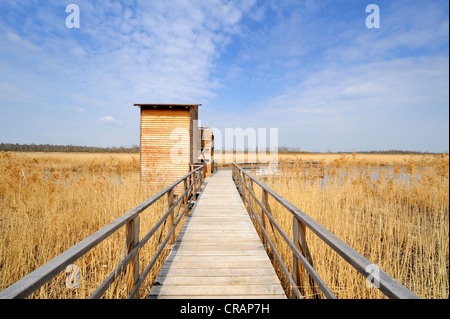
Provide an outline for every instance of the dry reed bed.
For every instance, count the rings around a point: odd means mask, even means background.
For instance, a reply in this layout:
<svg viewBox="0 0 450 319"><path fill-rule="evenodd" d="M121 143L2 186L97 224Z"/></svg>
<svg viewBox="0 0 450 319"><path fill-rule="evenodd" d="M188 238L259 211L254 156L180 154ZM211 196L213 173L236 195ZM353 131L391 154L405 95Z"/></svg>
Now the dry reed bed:
<svg viewBox="0 0 450 319"><path fill-rule="evenodd" d="M448 244L449 164L448 155L435 156L431 155L397 156L392 155L280 154L280 160L288 160L280 166L285 174L281 177L272 177L267 180L268 185L398 280L423 298L448 298L449 250ZM112 221L154 194L160 189L140 189L139 184L139 154L0 153L0 291ZM125 238L125 230L120 230L74 263L81 271L80 289L67 289L65 282L67 274L63 272L30 297L35 298L87 298L117 265ZM383 298L382 294L366 287L364 279L310 232L307 236L316 267L319 273L340 298ZM163 198L141 215L141 238L162 215L165 203ZM270 201L274 215L288 234L292 237L292 217L275 202ZM140 253L140 273L153 256L158 244L153 240ZM128 295L124 283L128 278L123 278L104 295L108 298L122 298ZM327 177L323 179L313 177L315 172L303 169L302 161L319 161ZM152 280L162 264L163 257L141 290L143 296L149 291ZM279 249L291 269L292 256L288 248L278 241ZM313 297L314 292L305 282L304 289L307 297ZM367 168L377 170L376 180Z"/></svg>
<svg viewBox="0 0 450 319"><path fill-rule="evenodd" d="M160 189L140 189L139 162L139 154L113 154L33 153L0 153L0 290L4 289L80 241L106 225L154 194ZM31 298L87 298L110 273L117 265L125 240L124 227L74 263L80 269L80 289L67 289L65 282L68 275L64 271L33 294ZM162 198L141 215L141 239L162 215L166 198ZM157 248L157 243L150 241L140 254L140 273L149 262ZM124 298L127 292L123 283L127 278L123 278L104 295L108 298ZM156 274L156 270L149 278L141 290L144 295L149 291L152 279Z"/></svg>
<svg viewBox="0 0 450 319"><path fill-rule="evenodd" d="M291 158L280 165L282 176L270 176L265 182L273 189L325 227L341 239L422 298L449 298L449 159L447 154L437 155L401 156L383 155L369 156L354 154L353 155L327 156L294 159L293 164ZM307 238L315 267L320 275L339 298L384 298L383 294L376 289L367 288L365 279L346 262L309 230ZM270 203L274 217L292 239L292 216L275 201L271 199ZM277 246L290 270L292 268L292 251L278 238ZM321 297L304 281L301 287L307 298ZM314 169L305 168L303 160L320 160L319 167ZM324 178L317 177L320 173L319 168L324 172ZM288 294L290 285L284 282Z"/></svg>

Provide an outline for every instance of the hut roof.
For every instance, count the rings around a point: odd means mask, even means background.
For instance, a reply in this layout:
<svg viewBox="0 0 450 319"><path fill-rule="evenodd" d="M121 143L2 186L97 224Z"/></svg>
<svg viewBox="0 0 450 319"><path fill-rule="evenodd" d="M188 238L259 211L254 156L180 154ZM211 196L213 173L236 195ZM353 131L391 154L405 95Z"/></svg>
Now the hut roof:
<svg viewBox="0 0 450 319"><path fill-rule="evenodd" d="M140 104L134 104L134 106L137 106L141 108L155 108L155 109L159 108L164 109L169 108L177 108L175 109L183 108L188 109L188 108L201 106L203 104L155 104L144 103Z"/></svg>

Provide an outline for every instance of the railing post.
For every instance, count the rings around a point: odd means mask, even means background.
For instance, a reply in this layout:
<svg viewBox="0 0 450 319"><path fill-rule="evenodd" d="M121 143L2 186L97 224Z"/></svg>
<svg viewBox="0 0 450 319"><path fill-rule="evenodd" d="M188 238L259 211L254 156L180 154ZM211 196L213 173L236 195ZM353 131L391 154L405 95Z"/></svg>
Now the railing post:
<svg viewBox="0 0 450 319"><path fill-rule="evenodd" d="M245 177L246 177L243 171L239 170L239 176L241 180L242 181L240 187L241 185L241 191L244 195L246 190L245 184L246 186L246 182Z"/></svg>
<svg viewBox="0 0 450 319"><path fill-rule="evenodd" d="M240 194L242 195L242 186L241 173L236 167L235 170L235 179L237 183L238 189Z"/></svg>
<svg viewBox="0 0 450 319"><path fill-rule="evenodd" d="M189 175L189 180L188 184L189 186L192 185L193 177L194 174L190 174L192 175ZM190 195L193 195L193 188L191 188L190 193Z"/></svg>
<svg viewBox="0 0 450 319"><path fill-rule="evenodd" d="M246 176L248 175L244 174L243 175L243 180L245 185L243 189L244 195L246 192L247 198L247 204L250 208L248 211L251 219L252 219L256 218L252 215L253 208L252 199L252 194L251 196L252 191L251 184L251 179ZM246 186L248 187L245 187Z"/></svg>
<svg viewBox="0 0 450 319"><path fill-rule="evenodd" d="M197 180L198 171L194 173L193 176L191 183L193 183L192 191L193 199L196 200L197 198L197 185L196 178Z"/></svg>
<svg viewBox="0 0 450 319"><path fill-rule="evenodd" d="M197 189L200 193L201 190L202 180L204 176L203 171L205 167L205 165L202 165L201 169L197 172L197 174L198 182L197 180L198 185Z"/></svg>
<svg viewBox="0 0 450 319"><path fill-rule="evenodd" d="M206 179L207 168L206 163L203 167L203 168L200 173L201 174L200 177L201 175L200 182L200 192L201 190L201 189L205 179Z"/></svg>
<svg viewBox="0 0 450 319"><path fill-rule="evenodd" d="M250 193L254 194L253 181L253 180L249 178L249 193L252 192ZM254 204L255 202L254 197L249 195L248 197L249 201L249 202L252 208L256 206Z"/></svg>
<svg viewBox="0 0 450 319"><path fill-rule="evenodd" d="M188 205L188 199L189 195L188 192L186 192L187 190L189 186L188 184L188 180L186 177L183 182L184 182L184 184L183 188L185 189L182 191L187 193L185 193L183 201L184 208L185 207ZM185 215L188 215L188 210L186 210Z"/></svg>
<svg viewBox="0 0 450 319"><path fill-rule="evenodd" d="M310 265L314 268L313 260L308 247L306 239L306 226L293 215L293 239L294 243L302 254L306 259ZM305 271L303 266L293 253L293 279L295 283L300 288L302 284L307 282L302 278L305 273L309 278L309 283L314 293L314 297L318 297L318 293L313 280L311 276ZM301 290L304 296L306 293L304 288Z"/></svg>
<svg viewBox="0 0 450 319"><path fill-rule="evenodd" d="M268 193L265 189L263 189L262 200L262 205L263 203L265 210L268 212L266 213L272 216L273 218L271 208L269 204L269 200ZM274 227L270 219L268 219L269 223L270 226L274 237L274 241L277 242L278 242L278 238L277 234L274 229ZM264 220L263 223L264 227L266 227L265 224Z"/></svg>
<svg viewBox="0 0 450 319"><path fill-rule="evenodd" d="M126 234L127 256L135 248L139 241L140 223L140 217L135 217L130 221L126 224L126 228L127 234ZM127 281L128 291L131 291L139 278L139 253L137 253L133 261L130 262L127 267L128 279ZM139 299L139 292L136 293L135 298Z"/></svg>
<svg viewBox="0 0 450 319"><path fill-rule="evenodd" d="M172 207L174 200L174 189L172 189L168 192L167 196L166 211L170 209ZM168 217L169 221L169 225L168 230L169 231L173 228L174 224L174 213L175 209L173 209L171 213L170 213ZM175 232L173 232L170 241L169 239L169 243L170 245L174 244L175 240Z"/></svg>
<svg viewBox="0 0 450 319"><path fill-rule="evenodd" d="M303 272L303 268L301 264L293 252L293 268L292 273L293 281L294 283L301 292L303 295L304 293L304 289L302 289L302 278L301 273ZM294 216L293 219L293 241L297 246L298 249L299 247L299 223L298 219ZM294 290L294 287L292 287L292 290Z"/></svg>
<svg viewBox="0 0 450 319"><path fill-rule="evenodd" d="M261 201L267 211L269 211L270 208L268 202L268 194L266 190L262 189L262 194ZM261 221L263 229L266 230L265 221L265 215L264 210L265 209L261 208ZM264 247L268 246L267 245L267 242L265 236L262 236L263 240Z"/></svg>

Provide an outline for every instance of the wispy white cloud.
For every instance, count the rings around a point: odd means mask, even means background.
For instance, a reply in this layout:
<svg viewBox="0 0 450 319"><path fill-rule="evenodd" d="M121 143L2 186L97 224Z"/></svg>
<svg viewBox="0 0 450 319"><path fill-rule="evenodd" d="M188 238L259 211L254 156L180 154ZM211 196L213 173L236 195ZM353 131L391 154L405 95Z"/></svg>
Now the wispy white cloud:
<svg viewBox="0 0 450 319"><path fill-rule="evenodd" d="M100 124L107 125L120 126L124 124L119 120L118 120L111 116L104 116L99 119Z"/></svg>
<svg viewBox="0 0 450 319"><path fill-rule="evenodd" d="M112 125L123 124L122 128L134 133L139 124L139 119L132 105L141 102L202 103L215 96L214 89L218 86L217 78L212 77L216 61L232 35L239 31L239 20L257 2L252 0L240 1L135 1L129 4L116 1L77 1L80 11L81 29L66 29L65 24L65 5L56 1L38 5L32 1L18 2L6 0L0 4L0 12L10 12L0 17L0 67L2 71L0 82L0 108L18 106L28 102L25 107L31 110L39 108L39 114L45 115L45 109L53 109L52 117L66 118L61 105L71 105L79 110L84 109L86 118L102 118L97 122ZM109 117L100 117L108 111Z"/></svg>
<svg viewBox="0 0 450 319"><path fill-rule="evenodd" d="M221 46L227 43L229 35L237 32L236 27L244 12L249 9L256 1L213 1L203 2L181 1L137 1L137 6L130 7L115 1L94 2L86 1L79 1L82 25L79 30L64 28L65 13L55 14L55 8L37 8L31 5L23 10L37 10L39 15L26 15L25 19L30 26L37 26L31 31L18 25L19 31L10 25L4 25L10 40L16 42L15 49L22 51L26 44L41 50L40 60L59 65L68 62L67 68L74 67L70 71L86 82L109 82L117 76L116 81L129 84L126 89L136 96L151 96L157 99L201 99L213 95L214 80L209 79L215 59L219 57ZM53 33L44 33L46 29L54 31ZM99 75L103 76L105 80L99 79ZM22 38L16 34L22 32Z"/></svg>

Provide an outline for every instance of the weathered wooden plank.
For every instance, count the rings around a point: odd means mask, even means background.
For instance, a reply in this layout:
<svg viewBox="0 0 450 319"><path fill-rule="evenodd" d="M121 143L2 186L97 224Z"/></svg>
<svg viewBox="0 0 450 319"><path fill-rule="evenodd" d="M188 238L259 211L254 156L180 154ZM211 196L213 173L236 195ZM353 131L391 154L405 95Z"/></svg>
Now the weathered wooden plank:
<svg viewBox="0 0 450 319"><path fill-rule="evenodd" d="M210 298L219 299L286 299L286 295L278 295L238 295L228 296L216 295L212 296L204 295L197 295L193 296L189 295L171 295L167 296L163 295L161 296L153 295L149 295L148 299L212 299Z"/></svg>
<svg viewBox="0 0 450 319"><path fill-rule="evenodd" d="M223 224L222 229L227 230L238 230L241 232L254 230L250 227L252 226L244 225L237 225L233 226L232 224L227 224L229 225L224 225ZM204 224L201 224L197 225L192 225L191 230L207 230L211 228L215 224L211 225Z"/></svg>
<svg viewBox="0 0 450 319"><path fill-rule="evenodd" d="M249 215L246 213L248 212L233 213L233 215L232 215L227 211L220 212L216 211L215 212L205 211L200 211L200 209L197 213L199 214L194 217L199 219L205 217L219 217L217 218L225 217L229 217L244 218Z"/></svg>
<svg viewBox="0 0 450 319"><path fill-rule="evenodd" d="M209 208L210 207L206 208L200 206L198 209L197 213L199 213L194 217L198 218L207 217L235 217L248 216L248 215L247 211L235 209L231 206L226 208L214 209L213 207ZM220 199L215 199L218 200Z"/></svg>
<svg viewBox="0 0 450 319"><path fill-rule="evenodd" d="M261 241L257 238L252 238L244 237L236 239L235 237L231 236L218 236L214 237L210 236L205 237L205 236L201 237L193 235L191 236L186 236L182 239L184 244L185 243L201 244L210 245L221 245L240 244L243 239L248 244L257 244Z"/></svg>
<svg viewBox="0 0 450 319"><path fill-rule="evenodd" d="M242 269L220 268L216 269L208 268L197 268L193 269L185 268L163 268L157 276L161 276L188 277L195 277L226 276L256 276L254 277L263 276L273 276L274 272L273 269L269 268L246 269Z"/></svg>
<svg viewBox="0 0 450 319"><path fill-rule="evenodd" d="M283 295L284 292L280 284L265 284L263 285L239 285L199 286L193 286L189 285L185 286L173 285L168 285L154 286L151 291L150 295L183 295L189 295L193 296L198 295L206 295L213 296L220 295L224 296L245 295Z"/></svg>
<svg viewBox="0 0 450 319"><path fill-rule="evenodd" d="M200 251L204 250L215 251L229 251L234 252L232 251L249 250L251 249L256 250L260 250L265 251L264 247L257 247L256 248L254 244L247 244L249 245L242 244L230 245L224 246L226 245L211 245L204 243L206 244L187 243L183 243L177 246L178 249L182 249L188 251Z"/></svg>
<svg viewBox="0 0 450 319"><path fill-rule="evenodd" d="M188 234L182 235L182 240L185 242L192 240L190 241L205 241L213 239L225 241L224 240L230 241L236 238L236 234L209 234L205 233L201 234L197 233L198 234ZM240 238L245 240L245 241L253 239L258 240L260 240L253 234L244 234L240 236Z"/></svg>
<svg viewBox="0 0 450 319"><path fill-rule="evenodd" d="M207 235L214 236L222 234L223 235L229 235L231 236L236 235L234 236L245 234L241 229L217 229L205 228L203 229L196 229L195 233L191 231L187 232L186 233L183 229L180 233L181 235L186 234L190 234ZM254 236L254 233L250 233L250 235Z"/></svg>
<svg viewBox="0 0 450 319"><path fill-rule="evenodd" d="M263 256L267 257L267 256L264 250L243 250L227 251L207 250L195 251L181 250L183 251L178 251L177 250L176 255L181 256L220 256L251 256L249 255ZM173 255L172 253L168 258Z"/></svg>
<svg viewBox="0 0 450 319"><path fill-rule="evenodd" d="M220 255L222 256L214 255L198 255L194 256L185 254L187 255L170 255L166 260L166 262L174 261L174 260L186 262L224 262L237 261L241 262L246 261L252 261L256 262L260 261L267 261L268 257L261 254L259 255Z"/></svg>
<svg viewBox="0 0 450 319"><path fill-rule="evenodd" d="M217 261L201 261L203 260L195 261L185 261L176 259L172 261L166 261L162 268L176 267L177 268L231 268L235 269L236 268L245 269L264 268L268 268L272 269L271 263L266 263L259 261L242 261L236 260L223 262Z"/></svg>
<svg viewBox="0 0 450 319"><path fill-rule="evenodd" d="M254 245L259 242L258 238L245 236L241 237L237 237L241 234L235 234L235 236L226 235L220 236L221 235L215 236L208 236L197 234L195 235L185 235L186 240L176 244L174 247L179 247L205 245L219 246L224 244L232 246L237 248L244 249L245 247L254 248ZM189 241L189 238L203 238L206 240L199 240L195 242ZM206 228L201 229L197 228L192 228L193 231L201 230L205 230Z"/></svg>
<svg viewBox="0 0 450 319"><path fill-rule="evenodd" d="M211 232L207 230L209 229L196 229L196 233L192 233L180 234L180 240L186 240L194 238L202 238L206 239L217 238L221 239L228 238L231 240L237 238L237 236L243 236L238 238L244 241L244 242L248 239L258 239L255 234L252 233L248 234L241 234L242 230L241 232Z"/></svg>
<svg viewBox="0 0 450 319"><path fill-rule="evenodd" d="M158 277L153 284L158 285L166 285L179 286L183 285L198 286L205 286L238 285L263 285L270 284L275 285L279 284L278 279L271 275L266 276L207 276L203 277L185 276L180 276Z"/></svg>
<svg viewBox="0 0 450 319"><path fill-rule="evenodd" d="M252 224L249 219L248 221L243 218L248 218L248 215L242 215L244 214L237 216L223 216L220 218L214 217L212 216L208 218L209 217L196 217L191 219L187 221L190 225L194 224L198 224L212 222L229 223L227 224L234 223L238 223L241 225L245 225L252 226Z"/></svg>
<svg viewBox="0 0 450 319"><path fill-rule="evenodd" d="M223 234L240 235L245 233L239 228L235 228L231 229L227 228L228 229L207 228L204 228L202 229L196 229L195 234L207 234L214 235ZM181 230L180 234L187 234L194 233L190 230L197 227L195 225L191 227L191 225L189 225L189 232L184 229ZM253 231L251 234L254 235Z"/></svg>
<svg viewBox="0 0 450 319"><path fill-rule="evenodd" d="M240 233L243 233L247 231L249 232L253 230L252 225L243 224L239 223L235 224L231 223L220 223L224 230L239 230ZM215 226L219 223L215 223L211 222L213 223L198 223L190 225L190 229L195 230L206 230L210 229Z"/></svg>
<svg viewBox="0 0 450 319"><path fill-rule="evenodd" d="M195 219L190 222L190 226L199 225L206 225L210 226L210 224L222 223L220 224L222 225L227 225L231 226L236 225L252 227L252 225L250 222L237 218L204 218L200 219Z"/></svg>

